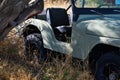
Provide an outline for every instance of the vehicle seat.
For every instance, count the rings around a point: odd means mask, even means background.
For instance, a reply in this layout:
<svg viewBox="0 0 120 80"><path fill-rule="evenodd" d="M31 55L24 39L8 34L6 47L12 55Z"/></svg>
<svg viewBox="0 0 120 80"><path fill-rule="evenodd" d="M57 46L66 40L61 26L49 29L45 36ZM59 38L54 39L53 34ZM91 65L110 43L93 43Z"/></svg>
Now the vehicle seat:
<svg viewBox="0 0 120 80"><path fill-rule="evenodd" d="M47 21L50 23L54 31L55 35L57 35L57 34L68 34L68 35L71 35L71 27L69 25L70 25L69 18L68 18L68 15L65 9L62 8L49 8L46 10L46 15L47 15L46 17L47 17ZM69 27L68 27L69 26Z"/></svg>

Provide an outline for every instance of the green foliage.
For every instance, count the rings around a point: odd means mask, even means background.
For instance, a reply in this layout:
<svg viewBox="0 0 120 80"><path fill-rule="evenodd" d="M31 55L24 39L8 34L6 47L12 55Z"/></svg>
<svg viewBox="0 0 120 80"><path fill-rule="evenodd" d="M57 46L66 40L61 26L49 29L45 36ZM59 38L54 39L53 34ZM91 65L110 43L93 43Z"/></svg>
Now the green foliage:
<svg viewBox="0 0 120 80"><path fill-rule="evenodd" d="M105 2L105 0L89 0L96 3L100 5L104 4Z"/></svg>

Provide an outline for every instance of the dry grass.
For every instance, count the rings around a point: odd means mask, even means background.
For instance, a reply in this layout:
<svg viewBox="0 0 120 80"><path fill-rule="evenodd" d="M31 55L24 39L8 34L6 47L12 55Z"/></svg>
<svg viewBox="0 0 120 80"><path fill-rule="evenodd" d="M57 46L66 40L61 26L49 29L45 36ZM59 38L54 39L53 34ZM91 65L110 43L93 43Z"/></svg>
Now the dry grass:
<svg viewBox="0 0 120 80"><path fill-rule="evenodd" d="M15 31L13 29L12 32L10 32L8 36L4 41L0 42L0 80L93 80L93 78L91 78L90 74L87 67L83 67L80 60L74 59L69 55L67 55L63 57L59 58L59 55L54 55L57 57L53 57L53 56L52 52L49 52L49 58L50 56L52 60L47 62L41 63L41 64L30 62L26 60L23 54L24 54L23 40L22 36L21 38L17 38L14 34Z"/></svg>
<svg viewBox="0 0 120 80"><path fill-rule="evenodd" d="M61 1L62 0L53 1L53 2L49 0L46 0L45 3L45 8L55 7L59 8L57 7L64 8L66 9L70 4L69 0L68 2L63 1L65 0ZM61 5L62 3L62 7Z"/></svg>

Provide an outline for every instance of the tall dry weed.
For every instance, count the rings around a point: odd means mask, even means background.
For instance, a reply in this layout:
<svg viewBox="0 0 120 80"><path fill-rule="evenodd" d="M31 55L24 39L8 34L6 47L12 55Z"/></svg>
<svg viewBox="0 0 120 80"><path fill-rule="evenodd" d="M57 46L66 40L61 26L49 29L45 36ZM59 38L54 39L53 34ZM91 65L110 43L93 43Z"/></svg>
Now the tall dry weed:
<svg viewBox="0 0 120 80"><path fill-rule="evenodd" d="M87 63L84 63L77 59L72 58L71 55L64 55L57 53L49 51L48 50L49 57L48 55L48 59L47 63L46 61L40 64L38 64L32 63L26 60L24 56L24 42L23 37L17 37L14 32L15 32L13 29L5 39L4 41L0 42L0 80L93 80L89 72L89 68L85 67L82 67Z"/></svg>

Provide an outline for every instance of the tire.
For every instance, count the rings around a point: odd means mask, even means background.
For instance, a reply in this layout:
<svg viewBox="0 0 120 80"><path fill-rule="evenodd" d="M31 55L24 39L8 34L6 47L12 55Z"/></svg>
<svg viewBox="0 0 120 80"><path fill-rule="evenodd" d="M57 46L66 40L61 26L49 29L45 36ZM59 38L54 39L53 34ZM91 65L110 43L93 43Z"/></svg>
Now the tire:
<svg viewBox="0 0 120 80"><path fill-rule="evenodd" d="M36 57L37 57L37 59L39 62L44 61L46 60L47 54L43 46L42 36L41 35L37 33L32 33L34 34L31 34L25 37L25 55L27 59L31 61Z"/></svg>
<svg viewBox="0 0 120 80"><path fill-rule="evenodd" d="M103 55L100 57L100 60L99 58L97 62L96 65L95 80L118 80L120 77L120 56L114 53L107 53Z"/></svg>

